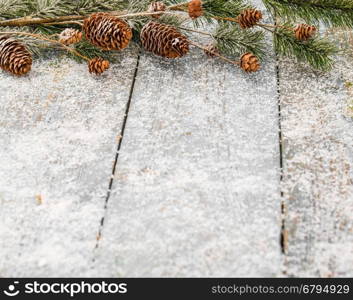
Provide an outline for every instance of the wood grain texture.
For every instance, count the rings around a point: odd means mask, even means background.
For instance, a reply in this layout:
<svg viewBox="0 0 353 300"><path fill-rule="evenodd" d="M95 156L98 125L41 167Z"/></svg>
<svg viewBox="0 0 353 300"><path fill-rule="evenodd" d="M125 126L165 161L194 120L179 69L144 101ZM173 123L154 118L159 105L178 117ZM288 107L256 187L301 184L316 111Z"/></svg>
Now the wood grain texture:
<svg viewBox="0 0 353 300"><path fill-rule="evenodd" d="M353 72L353 64L344 60L339 62L334 70L327 74L317 74L290 61L285 60L280 63L280 89L282 112L282 129L284 156L284 167L283 188L286 211L286 229L285 233L287 253L285 264L285 272L290 276L319 276L324 277L353 276L353 130L352 118L346 114L347 106L347 94L344 88L345 78L352 78Z"/></svg>
<svg viewBox="0 0 353 300"><path fill-rule="evenodd" d="M257 75L247 75L236 67L206 58L195 49L186 59L170 61L146 54L141 59L114 184L113 192L109 202L102 238L97 254L97 267L101 276L272 276L279 274L281 261L279 238L280 232L280 211L277 91L275 65L272 58Z"/></svg>
<svg viewBox="0 0 353 300"><path fill-rule="evenodd" d="M99 275L89 270L96 241L96 237L103 209L120 131L137 58L136 54L125 52L118 58L121 62L113 66L106 74L99 78L89 75L86 64L78 64L71 61L53 59L35 63L31 73L28 77L16 78L6 73L0 73L0 241L0 277L11 276L22 276L35 277Z"/></svg>

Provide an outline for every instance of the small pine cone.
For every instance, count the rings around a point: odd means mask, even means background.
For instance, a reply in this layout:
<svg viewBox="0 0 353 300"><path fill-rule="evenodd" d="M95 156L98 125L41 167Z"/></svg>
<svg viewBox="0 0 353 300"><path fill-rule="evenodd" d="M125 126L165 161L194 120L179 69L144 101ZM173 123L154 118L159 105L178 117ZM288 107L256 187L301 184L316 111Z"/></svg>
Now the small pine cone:
<svg viewBox="0 0 353 300"><path fill-rule="evenodd" d="M261 11L254 9L246 9L248 10L244 10L237 18L238 24L239 22L240 27L244 29L253 27L255 25L262 19L262 15Z"/></svg>
<svg viewBox="0 0 353 300"><path fill-rule="evenodd" d="M19 76L24 75L30 71L32 64L32 57L30 53L23 44L6 36L2 36L0 39L0 68L13 74Z"/></svg>
<svg viewBox="0 0 353 300"><path fill-rule="evenodd" d="M101 48L104 50L121 50L127 47L132 37L132 31L128 24L123 20L115 16L113 16L107 13L94 13L89 17L84 20L83 28L87 38L92 44Z"/></svg>
<svg viewBox="0 0 353 300"><path fill-rule="evenodd" d="M162 2L158 1L156 2L152 2L149 7L148 10L148 12L152 13L161 11L162 12L166 11L166 5ZM161 17L159 16L162 16L162 14L155 14L157 15L152 15L152 17L157 19Z"/></svg>
<svg viewBox="0 0 353 300"><path fill-rule="evenodd" d="M65 45L69 45L77 43L81 41L82 37L82 32L81 32L78 30L70 28L67 28L60 33L59 38L59 42L60 42Z"/></svg>
<svg viewBox="0 0 353 300"><path fill-rule="evenodd" d="M251 53L248 52L248 53L243 54L240 59L240 66L244 71L249 72L255 72L259 70L260 69L260 65L259 61L257 57Z"/></svg>
<svg viewBox="0 0 353 300"><path fill-rule="evenodd" d="M109 61L105 60L101 58L92 58L88 63L89 72L98 75L102 74L102 73L108 69L110 65Z"/></svg>
<svg viewBox="0 0 353 300"><path fill-rule="evenodd" d="M195 19L203 15L202 1L200 0L193 0L188 3L188 8L189 16L193 19Z"/></svg>
<svg viewBox="0 0 353 300"><path fill-rule="evenodd" d="M168 58L177 58L181 57L185 55L189 52L189 42L186 37L176 30L176 28L172 26L164 24L161 24L151 21L143 27L142 31L140 36L142 44L146 51L149 51L157 55Z"/></svg>
<svg viewBox="0 0 353 300"><path fill-rule="evenodd" d="M315 35L316 31L316 27L305 24L299 24L295 27L294 32L295 36L298 40L303 41L305 41L311 38Z"/></svg>
<svg viewBox="0 0 353 300"><path fill-rule="evenodd" d="M206 46L207 50L204 50L205 54L209 57L212 58L216 56L216 54L220 54L219 50L218 49L215 45L211 44L210 44Z"/></svg>

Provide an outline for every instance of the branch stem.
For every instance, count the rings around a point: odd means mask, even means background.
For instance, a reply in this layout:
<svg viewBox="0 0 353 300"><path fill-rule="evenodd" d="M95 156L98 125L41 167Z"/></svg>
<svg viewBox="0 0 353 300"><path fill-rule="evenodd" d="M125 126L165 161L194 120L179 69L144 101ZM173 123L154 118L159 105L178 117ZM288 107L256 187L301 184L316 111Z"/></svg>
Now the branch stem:
<svg viewBox="0 0 353 300"><path fill-rule="evenodd" d="M214 36L210 33L206 32L193 29L189 28L183 27L178 26L179 29L192 32L198 33L204 35L210 36L212 37Z"/></svg>
<svg viewBox="0 0 353 300"><path fill-rule="evenodd" d="M32 37L36 39L46 41L54 44L58 44L68 51L81 58L87 61L91 60L87 57L83 55L74 49L65 45L60 42L56 40L50 39L44 36L37 34L25 32L0 32L0 34L9 35L19 35Z"/></svg>
<svg viewBox="0 0 353 300"><path fill-rule="evenodd" d="M238 61L234 61L216 52L210 50L204 46L197 43L189 40L189 43L194 46L208 52L210 52L214 55L223 60L231 64L236 65L240 65L240 62Z"/></svg>

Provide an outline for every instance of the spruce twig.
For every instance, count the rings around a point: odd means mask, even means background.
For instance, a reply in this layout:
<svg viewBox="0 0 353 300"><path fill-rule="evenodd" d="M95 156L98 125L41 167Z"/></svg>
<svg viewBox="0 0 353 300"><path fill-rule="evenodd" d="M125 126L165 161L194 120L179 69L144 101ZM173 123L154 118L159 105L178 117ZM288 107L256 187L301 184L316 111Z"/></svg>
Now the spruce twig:
<svg viewBox="0 0 353 300"><path fill-rule="evenodd" d="M20 32L12 31L10 32L0 32L0 34L5 35L19 35L31 37L36 39L59 45L63 48L75 55L85 60L89 61L90 59L71 47L67 46L56 40L54 40L39 34L37 34L26 32Z"/></svg>

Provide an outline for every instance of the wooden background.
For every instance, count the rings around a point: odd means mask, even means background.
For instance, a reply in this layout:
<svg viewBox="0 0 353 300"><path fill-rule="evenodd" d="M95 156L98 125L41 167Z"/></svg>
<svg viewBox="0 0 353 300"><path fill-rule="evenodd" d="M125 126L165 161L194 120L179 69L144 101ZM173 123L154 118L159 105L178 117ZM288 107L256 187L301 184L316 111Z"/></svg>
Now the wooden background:
<svg viewBox="0 0 353 300"><path fill-rule="evenodd" d="M353 62L345 57L339 58L334 70L326 74L320 74L290 60L277 60L269 38L269 58L258 73L249 75L234 67L206 57L195 48L187 58L171 61L129 49L119 54L119 62L100 78L88 74L87 67L59 57L34 63L33 70L29 76L18 78L0 72L0 276L56 277L63 276L258 276L353 276L353 149L352 93L349 82L353 74Z"/></svg>

